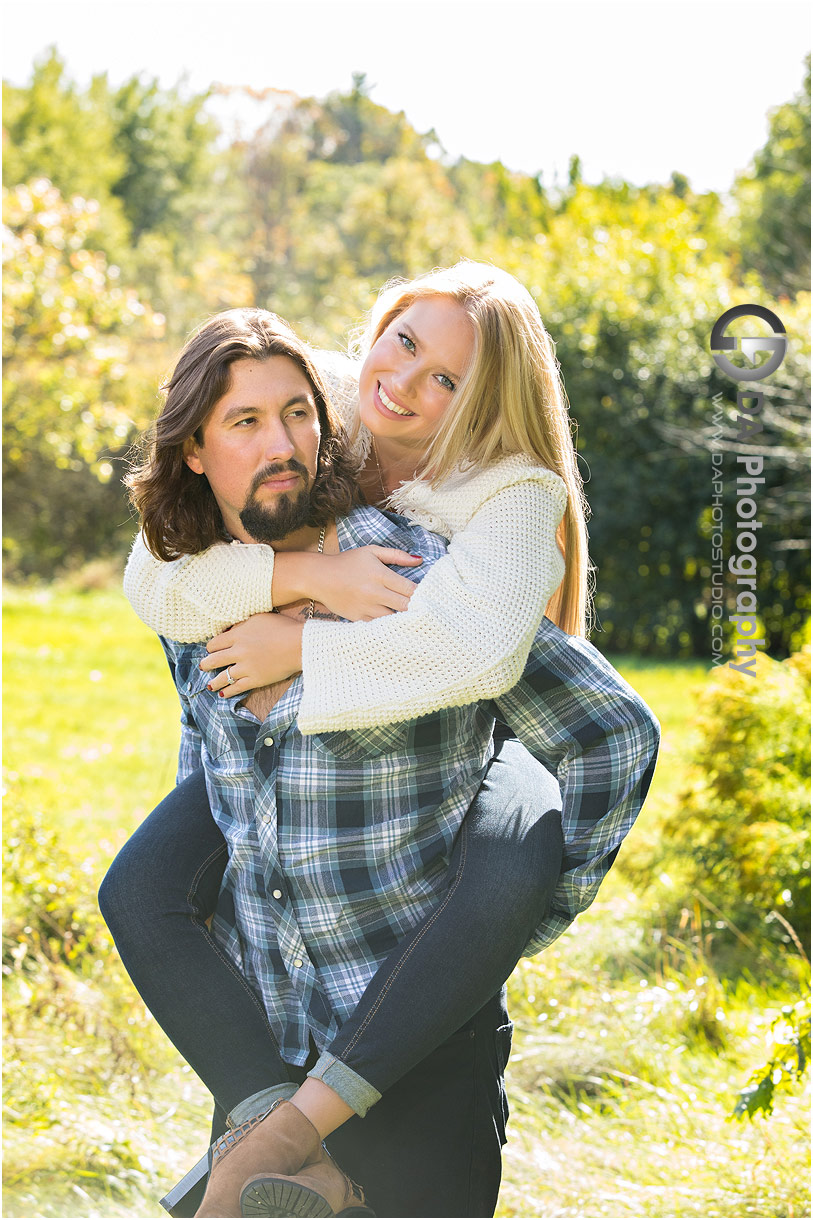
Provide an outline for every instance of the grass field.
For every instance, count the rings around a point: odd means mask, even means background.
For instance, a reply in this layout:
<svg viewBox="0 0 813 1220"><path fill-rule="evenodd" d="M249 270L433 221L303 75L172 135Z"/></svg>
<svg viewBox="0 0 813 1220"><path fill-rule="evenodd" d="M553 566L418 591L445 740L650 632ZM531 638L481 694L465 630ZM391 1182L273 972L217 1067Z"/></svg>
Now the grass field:
<svg viewBox="0 0 813 1220"><path fill-rule="evenodd" d="M6 930L4 1215L20 1217L159 1217L158 1198L204 1150L209 1118L208 1096L145 1012L119 965L95 906L96 887L119 845L174 782L178 708L160 647L116 593L9 593L5 609ZM657 944L645 903L625 879L623 854L596 903L554 947L514 972L510 1005L517 1029L508 1080L513 1117L498 1215L525 1217L799 1217L809 1215L806 1097L783 1096L770 1120L743 1124L727 1120L738 1089L765 1058L764 1039L772 1015L797 993L808 966L792 949L741 963L737 972L721 979L699 949L691 900L684 939ZM626 851L645 856L680 785L690 742L694 694L704 680L703 666L612 659L657 712L664 729L661 763L646 807Z"/></svg>

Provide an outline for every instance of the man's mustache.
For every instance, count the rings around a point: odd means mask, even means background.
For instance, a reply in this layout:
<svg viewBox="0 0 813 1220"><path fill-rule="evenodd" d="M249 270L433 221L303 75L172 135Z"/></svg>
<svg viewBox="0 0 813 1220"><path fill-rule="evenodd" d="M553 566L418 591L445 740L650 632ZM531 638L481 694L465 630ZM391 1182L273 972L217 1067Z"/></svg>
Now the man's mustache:
<svg viewBox="0 0 813 1220"><path fill-rule="evenodd" d="M285 464L272 464L263 469L254 477L248 493L249 498L255 494L263 483L273 476L291 472L302 475L306 488L310 479L309 473L306 467L294 459Z"/></svg>

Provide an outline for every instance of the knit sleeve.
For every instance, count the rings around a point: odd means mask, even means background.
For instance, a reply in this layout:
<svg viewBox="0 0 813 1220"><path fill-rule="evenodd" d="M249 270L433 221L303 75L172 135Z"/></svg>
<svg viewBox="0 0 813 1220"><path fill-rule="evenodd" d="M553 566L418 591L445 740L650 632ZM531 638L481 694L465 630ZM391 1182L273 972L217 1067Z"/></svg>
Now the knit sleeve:
<svg viewBox="0 0 813 1220"><path fill-rule="evenodd" d="M135 540L124 574L124 592L139 618L160 635L177 642L186 643L207 640L235 623L272 608L273 549L262 544L216 544L205 551L165 563L152 556L140 532Z"/></svg>
<svg viewBox="0 0 813 1220"><path fill-rule="evenodd" d="M444 707L459 706L503 694L519 681L548 602L564 577L564 563L554 537L567 500L562 481L552 478L527 478L500 489L480 506L465 526L453 536L446 555L437 561L418 586L406 611L364 623L307 623L303 635L303 697L297 725L303 733L356 729L414 719Z"/></svg>

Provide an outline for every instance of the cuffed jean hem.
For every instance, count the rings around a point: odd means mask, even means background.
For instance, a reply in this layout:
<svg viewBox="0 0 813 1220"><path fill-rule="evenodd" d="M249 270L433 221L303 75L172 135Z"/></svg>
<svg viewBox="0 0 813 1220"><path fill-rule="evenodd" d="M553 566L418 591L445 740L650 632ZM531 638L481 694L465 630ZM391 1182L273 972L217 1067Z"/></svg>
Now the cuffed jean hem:
<svg viewBox="0 0 813 1220"><path fill-rule="evenodd" d="M292 1082L284 1082L264 1089L248 1097L237 1104L228 1116L227 1121L229 1127L233 1129L245 1122L270 1109L274 1102L281 1099L290 1100L298 1090L299 1086Z"/></svg>
<svg viewBox="0 0 813 1220"><path fill-rule="evenodd" d="M315 1065L308 1073L309 1077L321 1080L332 1089L348 1105L361 1117L365 1116L368 1110L381 1098L382 1094L351 1068L327 1052L323 1052Z"/></svg>

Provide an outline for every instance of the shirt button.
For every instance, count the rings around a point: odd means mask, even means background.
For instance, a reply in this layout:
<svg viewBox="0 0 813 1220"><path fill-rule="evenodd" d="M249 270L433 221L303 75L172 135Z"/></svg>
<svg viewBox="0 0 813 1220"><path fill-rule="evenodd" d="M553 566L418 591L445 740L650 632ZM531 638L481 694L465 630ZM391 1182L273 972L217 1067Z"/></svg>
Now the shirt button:
<svg viewBox="0 0 813 1220"><path fill-rule="evenodd" d="M298 959L294 959L294 963L293 963L296 968L300 968L304 965L302 959L296 958Z"/></svg>
<svg viewBox="0 0 813 1220"><path fill-rule="evenodd" d="M273 892L273 897L276 899L282 899L282 891L276 888Z"/></svg>
<svg viewBox="0 0 813 1220"><path fill-rule="evenodd" d="M270 747L274 744L274 738L270 736L265 738L263 744Z"/></svg>
<svg viewBox="0 0 813 1220"><path fill-rule="evenodd" d="M264 823L270 823L273 819L272 815L267 813L268 814L263 815L263 819L262 819Z"/></svg>

